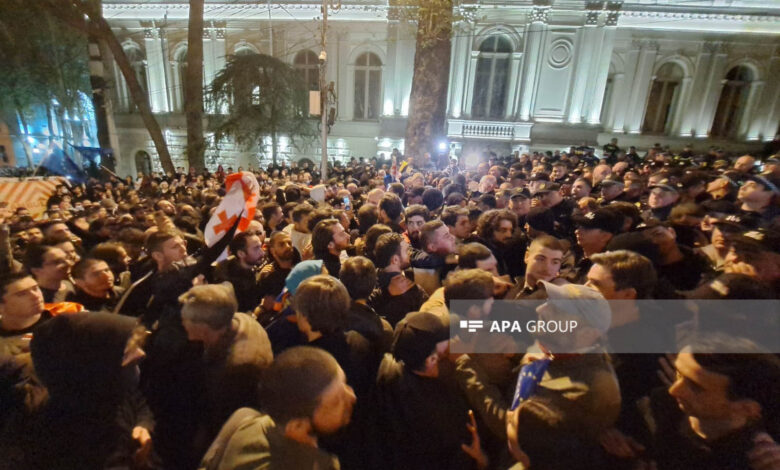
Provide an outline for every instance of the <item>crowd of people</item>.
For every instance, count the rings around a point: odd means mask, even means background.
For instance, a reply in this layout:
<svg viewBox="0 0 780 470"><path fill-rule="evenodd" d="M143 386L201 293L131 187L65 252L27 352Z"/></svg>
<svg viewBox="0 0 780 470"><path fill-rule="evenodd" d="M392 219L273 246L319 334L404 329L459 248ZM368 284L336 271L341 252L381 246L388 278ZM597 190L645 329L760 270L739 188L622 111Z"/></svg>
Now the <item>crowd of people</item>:
<svg viewBox="0 0 780 470"><path fill-rule="evenodd" d="M110 175L83 185L59 186L38 218L23 206L3 213L0 228L0 468L18 469L541 469L780 469L780 361L776 347L780 325L770 316L756 332L749 310L729 320L729 331L708 326L706 310L691 317L658 311L668 328L655 328L656 318L634 305L646 299L777 300L780 286L780 158L652 147L643 155L612 142L599 151L583 146L561 151L485 158L476 168L465 168L454 158L361 159L330 166L327 180L307 165L285 164L251 171L261 186L255 218L242 231L235 222L215 244L207 245L203 232L225 193L225 179L232 170L155 173L122 180ZM503 350L499 340L489 353L456 353L452 342L468 343L468 335L451 335L461 320L488 320L496 300L545 300L532 316L573 319L583 327L569 335L527 337L526 352ZM668 353L630 354L625 344L651 334L668 346ZM588 308L570 308L559 299L588 299ZM453 301L471 301L468 311L453 311ZM612 309L604 300L627 301Z"/></svg>

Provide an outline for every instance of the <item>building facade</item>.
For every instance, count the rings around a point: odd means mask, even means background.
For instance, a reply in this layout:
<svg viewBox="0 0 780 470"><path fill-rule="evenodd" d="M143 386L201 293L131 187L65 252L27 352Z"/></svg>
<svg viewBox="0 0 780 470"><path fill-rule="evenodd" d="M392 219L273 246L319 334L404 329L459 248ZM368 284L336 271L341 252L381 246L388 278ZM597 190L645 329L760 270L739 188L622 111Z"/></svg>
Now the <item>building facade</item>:
<svg viewBox="0 0 780 470"><path fill-rule="evenodd" d="M780 117L780 2L749 0L636 0L612 1L549 0L484 0L461 3L453 39L449 87L447 139L439 145L473 164L488 150L502 155L515 151L561 148L573 144L601 145L616 137L622 146L648 146L660 141L680 148L688 142L701 149L714 145L735 150L756 149L777 137ZM329 12L326 80L335 84L337 118L328 140L329 155L336 158L369 157L402 148L413 73L415 26L400 22L386 1L352 0ZM104 0L104 14L118 35L163 129L176 166L186 166L186 131L183 110L183 79L186 68L188 4L184 2ZM320 43L320 2L286 2L206 2L204 40L204 79L207 85L231 55L252 52L271 54L299 69L307 84L317 90ZM153 146L139 116L133 112L126 86L117 68L113 68L113 112L119 173L127 174L159 167ZM270 141L262 148L247 150L225 143L208 147L207 165L256 166L269 163ZM297 149L282 137L277 150L283 160L318 159L320 144Z"/></svg>

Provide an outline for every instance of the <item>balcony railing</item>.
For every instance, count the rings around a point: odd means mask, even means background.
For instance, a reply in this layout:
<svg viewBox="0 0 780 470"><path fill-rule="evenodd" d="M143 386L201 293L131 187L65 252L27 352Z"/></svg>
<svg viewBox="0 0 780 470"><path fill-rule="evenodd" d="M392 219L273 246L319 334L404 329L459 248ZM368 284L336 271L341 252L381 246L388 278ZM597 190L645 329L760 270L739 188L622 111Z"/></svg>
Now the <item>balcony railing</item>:
<svg viewBox="0 0 780 470"><path fill-rule="evenodd" d="M469 138L512 141L528 141L530 138L530 130L534 123L527 122L500 122L450 119L448 122L448 137L453 138Z"/></svg>

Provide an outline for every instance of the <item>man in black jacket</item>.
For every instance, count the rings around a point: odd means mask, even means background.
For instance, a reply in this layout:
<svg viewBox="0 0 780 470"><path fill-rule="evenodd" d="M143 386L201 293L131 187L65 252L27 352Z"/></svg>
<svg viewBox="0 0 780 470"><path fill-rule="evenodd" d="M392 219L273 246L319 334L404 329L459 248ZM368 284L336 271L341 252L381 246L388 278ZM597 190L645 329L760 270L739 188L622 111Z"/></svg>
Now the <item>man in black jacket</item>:
<svg viewBox="0 0 780 470"><path fill-rule="evenodd" d="M317 223L312 234L312 247L315 259L322 260L330 275L334 277L338 278L341 267L341 261L340 256L343 251L349 247L350 241L349 233L345 231L344 227L335 219L326 219Z"/></svg>
<svg viewBox="0 0 780 470"><path fill-rule="evenodd" d="M264 259L265 255L262 246L264 241L256 235L243 232L236 235L230 243L229 247L232 257L219 262L214 269L213 277L215 282L229 282L233 285L240 312L251 312L257 307L261 300L257 269Z"/></svg>
<svg viewBox="0 0 780 470"><path fill-rule="evenodd" d="M377 241L375 248L375 256L379 270L377 286L367 302L377 313L385 318L392 326L399 321L409 312L418 310L428 297L422 288L404 276L403 270L409 266L409 245L399 233L388 233L380 236ZM446 226L439 222L448 234Z"/></svg>

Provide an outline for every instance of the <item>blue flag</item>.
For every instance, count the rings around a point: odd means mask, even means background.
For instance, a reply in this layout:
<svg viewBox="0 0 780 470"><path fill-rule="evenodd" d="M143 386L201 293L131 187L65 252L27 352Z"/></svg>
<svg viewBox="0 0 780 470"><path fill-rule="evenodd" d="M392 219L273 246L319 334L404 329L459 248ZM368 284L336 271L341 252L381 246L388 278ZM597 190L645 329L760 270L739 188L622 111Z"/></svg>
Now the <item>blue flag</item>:
<svg viewBox="0 0 780 470"><path fill-rule="evenodd" d="M542 379L549 366L551 359L547 358L543 358L529 363L522 367L519 373L512 403L510 410L515 411L521 403L533 396L537 386Z"/></svg>

